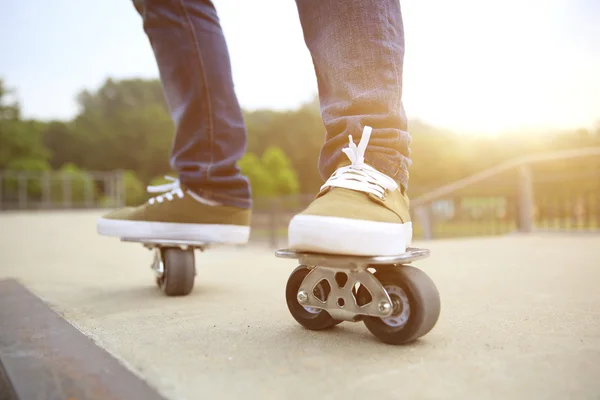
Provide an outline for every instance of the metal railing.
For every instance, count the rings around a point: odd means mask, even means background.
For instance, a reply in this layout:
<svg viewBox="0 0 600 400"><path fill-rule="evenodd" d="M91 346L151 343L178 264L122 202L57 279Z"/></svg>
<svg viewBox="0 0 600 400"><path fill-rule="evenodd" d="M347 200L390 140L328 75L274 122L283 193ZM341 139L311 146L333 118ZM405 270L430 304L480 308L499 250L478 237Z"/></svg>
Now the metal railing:
<svg viewBox="0 0 600 400"><path fill-rule="evenodd" d="M543 229L557 231L595 231L600 229L600 147L588 148L521 157L432 191L414 199L411 204L417 237L432 239L437 237L460 236L483 234L499 234L511 232L531 232Z"/></svg>
<svg viewBox="0 0 600 400"><path fill-rule="evenodd" d="M0 171L0 210L36 210L96 208L117 207L123 206L125 201L124 184L121 171L100 172L80 171Z"/></svg>

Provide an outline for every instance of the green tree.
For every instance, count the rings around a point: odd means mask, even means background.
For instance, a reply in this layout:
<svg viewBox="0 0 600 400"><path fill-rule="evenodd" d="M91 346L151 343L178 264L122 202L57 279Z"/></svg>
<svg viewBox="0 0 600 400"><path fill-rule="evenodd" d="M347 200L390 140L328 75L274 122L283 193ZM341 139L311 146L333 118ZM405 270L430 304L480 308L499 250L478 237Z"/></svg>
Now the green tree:
<svg viewBox="0 0 600 400"><path fill-rule="evenodd" d="M12 91L7 88L0 78L0 169L6 169L10 165L14 166L16 161L20 159L34 160L46 161L48 157L48 153L41 140L41 132L43 125L41 122L21 120L21 114L20 107L17 101L10 101L9 96Z"/></svg>
<svg viewBox="0 0 600 400"><path fill-rule="evenodd" d="M277 195L286 195L297 194L299 189L299 184L297 176L288 158L281 148L272 146L266 149L261 160L263 167L269 175Z"/></svg>
<svg viewBox="0 0 600 400"><path fill-rule="evenodd" d="M73 131L73 125L71 122L57 121L50 121L45 126L42 132L42 140L45 147L48 151L50 155L49 162L53 169L58 169L63 165L69 163L73 163L81 167L85 165L86 156L91 150L79 138Z"/></svg>
<svg viewBox="0 0 600 400"><path fill-rule="evenodd" d="M270 197L276 194L275 186L272 178L259 159L254 153L247 153L239 160L238 164L243 174L248 177L252 190L253 197L257 198Z"/></svg>
<svg viewBox="0 0 600 400"><path fill-rule="evenodd" d="M110 170L119 169L135 171L142 181L148 181L153 177L169 170L169 155L174 129L173 124L168 113L159 81L137 79L116 81L109 79L95 92L83 91L78 97L81 111L74 121L70 130L62 129L62 136L77 144L77 148L70 150L78 165L90 170Z"/></svg>
<svg viewBox="0 0 600 400"><path fill-rule="evenodd" d="M314 99L295 110L285 111L259 110L245 113L245 118L248 129L248 150L256 154L263 154L270 147L278 147L284 152L297 175L298 191L304 193L314 193L323 182L318 170L318 160L325 136L325 131L320 114L318 99Z"/></svg>

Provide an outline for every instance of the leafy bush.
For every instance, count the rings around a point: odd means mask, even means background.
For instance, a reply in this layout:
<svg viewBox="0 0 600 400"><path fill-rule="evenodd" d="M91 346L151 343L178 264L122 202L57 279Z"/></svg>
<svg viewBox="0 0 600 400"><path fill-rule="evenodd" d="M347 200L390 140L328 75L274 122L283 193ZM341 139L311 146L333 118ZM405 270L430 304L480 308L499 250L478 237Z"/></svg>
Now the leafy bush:
<svg viewBox="0 0 600 400"><path fill-rule="evenodd" d="M122 179L123 179L125 195L125 204L128 206L135 206L139 205L144 202L148 198L146 190L144 185L134 172L130 170L123 171Z"/></svg>

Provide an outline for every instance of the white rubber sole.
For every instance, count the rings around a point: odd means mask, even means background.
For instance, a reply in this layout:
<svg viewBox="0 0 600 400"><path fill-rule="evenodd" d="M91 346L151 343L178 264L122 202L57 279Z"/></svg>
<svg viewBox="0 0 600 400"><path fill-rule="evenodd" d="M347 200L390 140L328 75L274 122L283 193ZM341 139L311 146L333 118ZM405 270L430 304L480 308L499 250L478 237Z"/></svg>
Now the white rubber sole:
<svg viewBox="0 0 600 400"><path fill-rule="evenodd" d="M404 224L379 222L345 218L303 215L297 215L291 219L288 230L288 245L292 250L299 251L316 252L345 255L374 256L397 255L405 252L412 242L412 223L410 222Z"/></svg>
<svg viewBox="0 0 600 400"><path fill-rule="evenodd" d="M97 222L97 232L101 235L106 236L125 237L130 239L139 240L149 239L158 240L180 240L212 243L235 244L247 244L250 234L250 227L234 225L177 223L152 222L142 221L117 220L100 218Z"/></svg>

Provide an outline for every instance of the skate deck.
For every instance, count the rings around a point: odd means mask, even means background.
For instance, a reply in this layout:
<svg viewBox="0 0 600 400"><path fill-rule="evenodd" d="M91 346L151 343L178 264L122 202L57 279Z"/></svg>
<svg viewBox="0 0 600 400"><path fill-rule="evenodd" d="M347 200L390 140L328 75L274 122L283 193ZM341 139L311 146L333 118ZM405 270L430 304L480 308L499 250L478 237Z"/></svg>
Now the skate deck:
<svg viewBox="0 0 600 400"><path fill-rule="evenodd" d="M183 240L161 239L146 239L134 238L122 237L121 242L137 243L141 244L145 246L160 246L164 247L171 246L191 247L198 248L208 248L212 243L204 241Z"/></svg>
<svg viewBox="0 0 600 400"><path fill-rule="evenodd" d="M431 256L413 264L432 277L440 291L443 306L438 324L427 336L409 345L396 347L382 344L360 324L343 324L327 332L310 332L299 326L288 313L284 296L286 279L299 262L275 257L273 248L251 246L244 248L220 247L197 256L197 288L187 298L164 297L149 277L147 266L149 251L95 234L95 220L103 212L0 213L0 278L15 278L72 326L92 340L95 345L123 361L124 365L167 399L211 399L215 398L266 399L399 399L598 399L600 354L600 267L600 236L537 235L415 242L415 246L431 249ZM2 320L0 330L7 329Z"/></svg>
<svg viewBox="0 0 600 400"><path fill-rule="evenodd" d="M430 253L429 249L413 248L408 248L406 252L397 255L389 256L365 256L343 255L309 252L301 252L288 249L280 249L275 252L275 255L280 258L298 259L301 264L310 265L349 265L362 266L380 264L378 265L393 264L407 264L428 257Z"/></svg>

